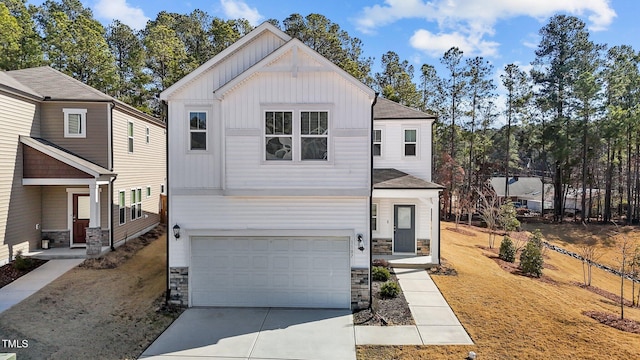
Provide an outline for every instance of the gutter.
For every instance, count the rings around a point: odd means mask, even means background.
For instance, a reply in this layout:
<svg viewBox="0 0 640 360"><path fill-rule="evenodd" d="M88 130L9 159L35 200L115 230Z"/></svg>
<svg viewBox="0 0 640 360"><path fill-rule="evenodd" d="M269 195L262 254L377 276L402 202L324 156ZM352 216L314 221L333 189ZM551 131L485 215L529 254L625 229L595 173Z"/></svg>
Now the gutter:
<svg viewBox="0 0 640 360"><path fill-rule="evenodd" d="M170 232L171 230L169 217L170 211L170 199L169 194L170 190L169 173L169 137L168 114L168 104L165 100L161 100L161 107L162 111L161 118L164 114L165 130L165 172L165 191L167 212L166 221L166 264L165 268L166 276L165 305L168 306L170 298L170 281L169 258L169 240L171 236Z"/></svg>
<svg viewBox="0 0 640 360"><path fill-rule="evenodd" d="M373 194L373 171L374 167L373 150L374 117L374 107L377 102L379 93L376 91L371 107L371 115L370 138L370 175L369 198L368 216L369 228L369 264L368 268L369 272L368 276L369 278L369 304L368 308L372 310L373 295L372 286L372 264L373 260L372 247L373 242L372 240L371 213L373 202L372 196Z"/></svg>
<svg viewBox="0 0 640 360"><path fill-rule="evenodd" d="M115 223L113 215L114 206L113 199L113 185L117 177L117 173L109 183L109 204L110 202L109 210L110 225L109 240L111 252L115 250L114 241L114 235ZM113 111L116 105L113 100L109 109L109 153L109 169L112 173L114 168L113 153Z"/></svg>

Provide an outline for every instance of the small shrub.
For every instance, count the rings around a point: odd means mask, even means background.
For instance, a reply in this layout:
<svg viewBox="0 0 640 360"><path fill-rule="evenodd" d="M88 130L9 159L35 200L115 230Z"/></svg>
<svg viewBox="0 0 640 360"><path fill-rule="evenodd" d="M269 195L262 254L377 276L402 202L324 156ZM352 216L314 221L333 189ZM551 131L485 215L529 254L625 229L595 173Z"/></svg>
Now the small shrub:
<svg viewBox="0 0 640 360"><path fill-rule="evenodd" d="M22 252L18 251L15 257L13 264L14 268L18 270L23 271L30 269L33 265L32 259L27 257L22 256Z"/></svg>
<svg viewBox="0 0 640 360"><path fill-rule="evenodd" d="M387 281L389 280L391 276L390 272L386 268L377 266L376 266L372 268L372 279L375 281Z"/></svg>
<svg viewBox="0 0 640 360"><path fill-rule="evenodd" d="M516 251L515 247L510 237L505 235L501 243L499 251L499 258L505 261L513 263L515 261Z"/></svg>
<svg viewBox="0 0 640 360"><path fill-rule="evenodd" d="M520 267L523 273L533 276L538 277L542 276L543 262L543 258L541 250L537 245L535 241L529 241L523 250L520 257Z"/></svg>
<svg viewBox="0 0 640 360"><path fill-rule="evenodd" d="M382 285L380 289L380 294L382 297L389 298L393 298L397 296L400 292L400 286L395 282L388 281Z"/></svg>

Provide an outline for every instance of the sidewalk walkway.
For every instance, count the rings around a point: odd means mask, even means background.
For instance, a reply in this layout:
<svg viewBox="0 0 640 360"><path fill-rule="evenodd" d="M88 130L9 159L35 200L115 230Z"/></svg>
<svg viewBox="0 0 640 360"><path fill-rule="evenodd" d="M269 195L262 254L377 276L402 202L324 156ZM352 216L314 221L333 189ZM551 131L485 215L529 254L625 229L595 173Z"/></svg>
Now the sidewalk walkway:
<svg viewBox="0 0 640 360"><path fill-rule="evenodd" d="M408 304L416 325L383 327L375 326L355 326L356 345L473 345L473 342L426 271L423 269L393 268Z"/></svg>
<svg viewBox="0 0 640 360"><path fill-rule="evenodd" d="M0 313L1 313L33 294L60 276L81 263L85 259L66 259L62 260L51 260L41 266L0 289Z"/></svg>

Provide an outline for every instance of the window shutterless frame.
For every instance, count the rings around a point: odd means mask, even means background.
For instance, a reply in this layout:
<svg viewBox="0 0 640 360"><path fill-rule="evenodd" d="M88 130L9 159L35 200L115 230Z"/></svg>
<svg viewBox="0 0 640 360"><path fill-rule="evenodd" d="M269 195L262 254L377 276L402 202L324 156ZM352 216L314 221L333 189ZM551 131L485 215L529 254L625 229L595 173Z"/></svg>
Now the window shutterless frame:
<svg viewBox="0 0 640 360"><path fill-rule="evenodd" d="M64 138L86 138L86 119L87 109L65 108L63 109L64 119Z"/></svg>

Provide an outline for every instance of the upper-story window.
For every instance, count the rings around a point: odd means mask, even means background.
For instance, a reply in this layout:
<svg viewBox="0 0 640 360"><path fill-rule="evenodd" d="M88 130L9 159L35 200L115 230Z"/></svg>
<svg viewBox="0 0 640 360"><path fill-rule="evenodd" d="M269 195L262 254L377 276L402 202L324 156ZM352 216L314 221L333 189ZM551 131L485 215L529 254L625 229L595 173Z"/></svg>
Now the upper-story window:
<svg viewBox="0 0 640 360"><path fill-rule="evenodd" d="M300 124L301 148L301 160L327 160L328 128L328 112L324 111L312 111L314 112L303 111L301 114Z"/></svg>
<svg viewBox="0 0 640 360"><path fill-rule="evenodd" d="M376 156L381 156L382 152L382 130L378 129L374 129L373 134L373 155Z"/></svg>
<svg viewBox="0 0 640 360"><path fill-rule="evenodd" d="M134 151L134 126L133 122L128 122L127 135L128 133L128 151L129 153L133 153Z"/></svg>
<svg viewBox="0 0 640 360"><path fill-rule="evenodd" d="M417 129L404 129L404 156L416 156L417 152Z"/></svg>
<svg viewBox="0 0 640 360"><path fill-rule="evenodd" d="M64 117L64 137L71 137L86 138L86 117L87 109L74 109L66 108L63 109Z"/></svg>
<svg viewBox="0 0 640 360"><path fill-rule="evenodd" d="M190 144L189 150L207 150L207 112L197 111L193 111L189 113L190 139L189 137Z"/></svg>
<svg viewBox="0 0 640 360"><path fill-rule="evenodd" d="M150 142L150 129L147 125L146 130L146 143L149 144Z"/></svg>
<svg viewBox="0 0 640 360"><path fill-rule="evenodd" d="M290 111L267 111L265 114L265 140L266 160L292 160L293 130L293 113Z"/></svg>
<svg viewBox="0 0 640 360"><path fill-rule="evenodd" d="M329 123L329 113L325 111L305 111L300 112L288 111L265 111L265 160L270 161L328 161Z"/></svg>

